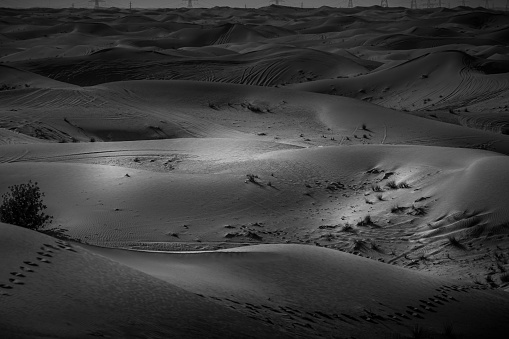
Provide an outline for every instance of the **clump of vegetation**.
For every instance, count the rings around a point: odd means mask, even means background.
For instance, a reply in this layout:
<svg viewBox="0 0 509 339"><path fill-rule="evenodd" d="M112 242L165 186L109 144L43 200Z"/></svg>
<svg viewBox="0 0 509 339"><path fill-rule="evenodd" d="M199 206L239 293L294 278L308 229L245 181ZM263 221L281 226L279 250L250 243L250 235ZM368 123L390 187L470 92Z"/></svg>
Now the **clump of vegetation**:
<svg viewBox="0 0 509 339"><path fill-rule="evenodd" d="M256 179L260 178L256 175L252 174L247 174L246 177L247 177L247 181L253 183L257 183Z"/></svg>
<svg viewBox="0 0 509 339"><path fill-rule="evenodd" d="M363 220L360 221L356 224L359 226L367 226L374 225L373 221L372 220L370 215L366 215Z"/></svg>
<svg viewBox="0 0 509 339"><path fill-rule="evenodd" d="M410 188L410 185L405 182L402 182L398 184L397 187L399 188L406 189Z"/></svg>
<svg viewBox="0 0 509 339"><path fill-rule="evenodd" d="M346 232L351 232L351 233L355 232L355 230L352 225L347 224L342 227L341 231Z"/></svg>
<svg viewBox="0 0 509 339"><path fill-rule="evenodd" d="M372 191L377 192L383 192L383 189L378 185L373 185L372 187Z"/></svg>
<svg viewBox="0 0 509 339"><path fill-rule="evenodd" d="M400 213L404 211L407 208L396 205L391 208L391 213Z"/></svg>
<svg viewBox="0 0 509 339"><path fill-rule="evenodd" d="M456 248L463 249L464 249L464 247L462 243L457 238L453 236L450 236L446 239L448 239L450 245Z"/></svg>
<svg viewBox="0 0 509 339"><path fill-rule="evenodd" d="M397 189L398 187L398 186L394 180L390 180L392 181L387 182L386 187L388 187L390 189Z"/></svg>
<svg viewBox="0 0 509 339"><path fill-rule="evenodd" d="M28 183L11 186L9 186L9 192L2 195L2 203L0 206L0 221L6 223L24 227L30 229L37 230L52 222L53 217L45 214L43 211L47 208L42 199L45 195L40 189L37 182L33 183L30 180Z"/></svg>
<svg viewBox="0 0 509 339"><path fill-rule="evenodd" d="M412 210L410 214L413 215L418 216L422 216L426 214L426 208L424 207L417 207L413 205L412 208Z"/></svg>
<svg viewBox="0 0 509 339"><path fill-rule="evenodd" d="M353 250L358 251L366 250L367 249L367 245L366 241L365 241L361 239L355 239L353 242Z"/></svg>
<svg viewBox="0 0 509 339"><path fill-rule="evenodd" d="M505 273L507 274L504 274L500 276L500 280L505 283L509 283L509 273Z"/></svg>

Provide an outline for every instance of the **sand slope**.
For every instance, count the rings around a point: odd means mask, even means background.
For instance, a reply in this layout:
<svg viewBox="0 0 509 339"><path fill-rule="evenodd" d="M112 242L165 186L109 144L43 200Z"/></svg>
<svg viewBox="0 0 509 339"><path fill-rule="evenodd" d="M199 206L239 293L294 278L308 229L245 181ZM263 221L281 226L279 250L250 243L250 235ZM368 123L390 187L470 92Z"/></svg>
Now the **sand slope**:
<svg viewBox="0 0 509 339"><path fill-rule="evenodd" d="M267 325L263 320L252 320L240 313L214 303L178 287L106 259L89 251L38 233L10 225L0 224L2 263L0 271L0 297L2 301L2 316L0 320L0 333L2 337L17 338L80 338L96 336L115 338L140 338L144 337L159 338L177 337L182 338L211 337L219 338L230 337L254 338L267 337L286 337L275 328ZM26 312L26 305L30 305L30 312Z"/></svg>
<svg viewBox="0 0 509 339"><path fill-rule="evenodd" d="M219 304L225 305L251 316L269 319L277 325L283 327L294 337L314 337L318 334L336 337L340 333L346 333L361 338L385 337L390 333L410 334L410 325L419 324L437 334L443 333L444 324L448 322L454 324L456 334L466 338L490 337L501 338L501 324L507 321L508 296L502 292L478 291L472 286L460 287L454 282L339 252L310 246L294 245L259 245L211 253L178 254L148 253L95 248L88 248L92 251L186 289L199 294Z"/></svg>

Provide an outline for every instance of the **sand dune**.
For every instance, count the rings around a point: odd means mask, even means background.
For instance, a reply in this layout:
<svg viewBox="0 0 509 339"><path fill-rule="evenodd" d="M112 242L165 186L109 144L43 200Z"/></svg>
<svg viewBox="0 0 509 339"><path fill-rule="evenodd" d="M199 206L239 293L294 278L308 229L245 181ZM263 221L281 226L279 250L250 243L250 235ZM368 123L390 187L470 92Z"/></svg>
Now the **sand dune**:
<svg viewBox="0 0 509 339"><path fill-rule="evenodd" d="M317 331L330 334L347 332L360 337L383 337L392 332L405 332L410 324L416 320L436 333L441 333L444 329L436 323L449 321L462 330L461 336L469 337L496 336L502 328L494 328L489 325L497 319L500 324L507 321L507 295L500 292L477 291L473 286L459 287L450 281L331 250L299 245L258 245L211 253L180 254L146 253L86 247L91 251L203 296L208 299L256 317L266 317L295 337L313 337Z"/></svg>
<svg viewBox="0 0 509 339"><path fill-rule="evenodd" d="M2 304L2 316L0 320L0 333L3 337L16 338L51 337L80 338L90 336L105 336L113 338L134 337L146 337L159 338L178 337L186 338L207 337L223 338L232 336L246 338L274 336L283 338L287 337L261 319L256 321L240 313L184 290L176 286L98 256L91 252L59 240L14 226L0 224L2 260L0 289ZM59 291L58 295L50 293L57 285ZM27 304L31 304L31 310L28 314L25 309ZM213 323L217 328L211 334L210 327Z"/></svg>
<svg viewBox="0 0 509 339"><path fill-rule="evenodd" d="M256 9L227 7L162 9L76 8L0 9L0 196L12 186L32 180L40 186L52 221L40 233L0 222L0 337L13 338L150 338L505 338L508 330L509 192L509 81L508 16L500 11L464 7L417 10L402 7L300 8L273 5Z"/></svg>

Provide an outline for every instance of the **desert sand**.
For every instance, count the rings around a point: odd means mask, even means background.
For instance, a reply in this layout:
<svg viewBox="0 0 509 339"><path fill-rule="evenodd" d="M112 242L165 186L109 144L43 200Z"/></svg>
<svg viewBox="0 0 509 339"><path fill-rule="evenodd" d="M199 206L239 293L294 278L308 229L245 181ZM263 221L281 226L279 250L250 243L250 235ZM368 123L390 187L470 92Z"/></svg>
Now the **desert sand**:
<svg viewBox="0 0 509 339"><path fill-rule="evenodd" d="M260 8L100 9L0 9L0 195L11 186L32 180L39 184L53 222L40 232L0 222L0 338L506 338L509 328L509 20L507 12L467 7L423 9L368 7L344 8L297 8L274 5Z"/></svg>

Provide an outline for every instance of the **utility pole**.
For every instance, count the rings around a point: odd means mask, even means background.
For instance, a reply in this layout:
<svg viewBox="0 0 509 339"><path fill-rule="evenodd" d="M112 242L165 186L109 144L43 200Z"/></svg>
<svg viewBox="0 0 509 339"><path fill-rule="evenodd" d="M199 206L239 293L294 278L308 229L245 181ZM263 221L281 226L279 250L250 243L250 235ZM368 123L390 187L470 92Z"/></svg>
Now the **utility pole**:
<svg viewBox="0 0 509 339"><path fill-rule="evenodd" d="M411 9L416 9L418 8L417 4L417 0L411 0Z"/></svg>
<svg viewBox="0 0 509 339"><path fill-rule="evenodd" d="M305 3L301 2L301 8L303 8L303 4Z"/></svg>
<svg viewBox="0 0 509 339"><path fill-rule="evenodd" d="M90 0L88 1L94 3L94 7L95 9L99 9L100 8L100 4L101 2L105 2L105 0Z"/></svg>
<svg viewBox="0 0 509 339"><path fill-rule="evenodd" d="M349 8L353 8L353 0L349 0L348 3L347 7Z"/></svg>
<svg viewBox="0 0 509 339"><path fill-rule="evenodd" d="M199 0L187 0L187 4L187 8L193 8L194 6L193 7L193 2L197 2ZM182 0L185 1L186 1L186 0Z"/></svg>
<svg viewBox="0 0 509 339"><path fill-rule="evenodd" d="M442 0L438 0L438 7L441 8L442 6Z"/></svg>
<svg viewBox="0 0 509 339"><path fill-rule="evenodd" d="M283 0L272 0L269 2L273 2L276 3L274 4L278 6L280 5L285 1Z"/></svg>
<svg viewBox="0 0 509 339"><path fill-rule="evenodd" d="M131 13L132 11L132 2L129 3L129 9Z"/></svg>
<svg viewBox="0 0 509 339"><path fill-rule="evenodd" d="M485 0L485 6L483 6L487 9L489 9L489 0Z"/></svg>
<svg viewBox="0 0 509 339"><path fill-rule="evenodd" d="M388 2L388 0L381 0L381 7L389 7Z"/></svg>

